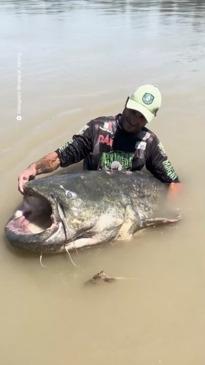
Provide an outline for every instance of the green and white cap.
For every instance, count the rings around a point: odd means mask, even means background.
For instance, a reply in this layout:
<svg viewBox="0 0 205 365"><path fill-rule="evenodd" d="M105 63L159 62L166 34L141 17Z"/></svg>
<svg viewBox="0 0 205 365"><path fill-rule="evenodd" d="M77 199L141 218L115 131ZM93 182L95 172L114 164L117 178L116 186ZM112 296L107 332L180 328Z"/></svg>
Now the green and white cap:
<svg viewBox="0 0 205 365"><path fill-rule="evenodd" d="M158 88L148 84L147 85L143 85L138 88L128 99L126 106L128 109L132 109L138 111L144 116L148 123L155 117L161 105L161 94Z"/></svg>

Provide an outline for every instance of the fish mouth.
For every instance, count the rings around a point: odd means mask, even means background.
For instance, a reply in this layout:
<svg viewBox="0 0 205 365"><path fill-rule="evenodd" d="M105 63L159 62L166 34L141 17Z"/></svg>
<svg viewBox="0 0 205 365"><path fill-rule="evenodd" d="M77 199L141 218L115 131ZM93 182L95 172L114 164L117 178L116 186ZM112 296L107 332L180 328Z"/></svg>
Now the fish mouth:
<svg viewBox="0 0 205 365"><path fill-rule="evenodd" d="M26 186L24 192L24 198L22 203L15 212L11 219L8 222L5 228L6 235L13 246L16 246L34 251L49 251L49 247L57 252L65 241L65 236L61 219L58 213L58 205L52 194L48 195L35 190L36 189L28 186ZM58 241L59 248L52 244ZM53 237L58 236L58 240Z"/></svg>

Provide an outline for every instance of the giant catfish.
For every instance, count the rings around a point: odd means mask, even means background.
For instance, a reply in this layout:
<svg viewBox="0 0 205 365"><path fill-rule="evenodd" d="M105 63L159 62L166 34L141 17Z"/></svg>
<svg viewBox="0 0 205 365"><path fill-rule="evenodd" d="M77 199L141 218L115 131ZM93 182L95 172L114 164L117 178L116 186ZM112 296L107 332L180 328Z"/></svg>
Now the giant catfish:
<svg viewBox="0 0 205 365"><path fill-rule="evenodd" d="M166 200L167 186L159 181L149 174L137 171L128 173L119 171L109 173L104 171L89 171L72 174L55 175L33 180L26 184L23 202L9 221L5 229L7 238L13 246L35 252L41 253L53 253L69 251L73 249L100 244L100 243L117 239L123 240L130 239L134 233L143 228L153 225L176 222L180 218L176 216L170 218L163 207Z"/></svg>

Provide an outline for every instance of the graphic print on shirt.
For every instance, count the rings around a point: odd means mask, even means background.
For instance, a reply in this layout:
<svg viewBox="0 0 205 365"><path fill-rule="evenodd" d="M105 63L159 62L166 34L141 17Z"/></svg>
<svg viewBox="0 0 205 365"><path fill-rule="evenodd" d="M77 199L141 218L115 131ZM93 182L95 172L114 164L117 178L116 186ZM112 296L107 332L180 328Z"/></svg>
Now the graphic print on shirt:
<svg viewBox="0 0 205 365"><path fill-rule="evenodd" d="M164 167L168 177L170 177L173 181L178 178L178 177L170 161L168 159L162 162L162 163Z"/></svg>
<svg viewBox="0 0 205 365"><path fill-rule="evenodd" d="M119 151L113 151L109 152L103 152L100 159L100 168L108 170L115 169L121 170L124 169L132 169L132 162L134 155L134 153L125 152Z"/></svg>
<svg viewBox="0 0 205 365"><path fill-rule="evenodd" d="M164 147L162 143L160 141L158 144L158 147L163 157L166 157L167 155Z"/></svg>
<svg viewBox="0 0 205 365"><path fill-rule="evenodd" d="M98 138L98 139L97 143L100 144L104 144L108 146L112 147L113 141L113 139L109 134L105 135L100 134Z"/></svg>

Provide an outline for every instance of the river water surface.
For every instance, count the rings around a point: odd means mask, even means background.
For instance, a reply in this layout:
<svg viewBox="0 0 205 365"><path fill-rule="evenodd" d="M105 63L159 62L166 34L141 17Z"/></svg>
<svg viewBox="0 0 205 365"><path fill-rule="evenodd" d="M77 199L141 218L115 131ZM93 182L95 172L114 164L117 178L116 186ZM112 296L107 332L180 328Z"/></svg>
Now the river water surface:
<svg viewBox="0 0 205 365"><path fill-rule="evenodd" d="M205 327L205 278L204 189L205 171L203 158L205 154L204 96L205 70L205 3L199 0L187 1L134 1L130 0L102 1L0 0L0 89L1 111L0 134L1 211L0 220L1 234L0 259L0 321L1 325L0 362L5 365L103 364L178 365L205 365L204 345ZM98 116L116 114L122 111L126 98L136 87L144 83L153 83L159 87L163 96L163 104L158 116L149 127L158 134L168 153L170 159L184 183L184 196L181 203L184 214L183 222L175 227L165 227L144 232L130 242L105 245L73 254L77 267L73 267L67 256L62 255L43 258L45 269L40 266L38 257L14 252L7 243L3 233L3 227L21 198L17 190L17 177L19 172L30 163L63 144L89 120ZM84 288L83 282L102 268L109 274L132 278L107 285Z"/></svg>

